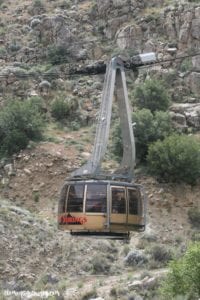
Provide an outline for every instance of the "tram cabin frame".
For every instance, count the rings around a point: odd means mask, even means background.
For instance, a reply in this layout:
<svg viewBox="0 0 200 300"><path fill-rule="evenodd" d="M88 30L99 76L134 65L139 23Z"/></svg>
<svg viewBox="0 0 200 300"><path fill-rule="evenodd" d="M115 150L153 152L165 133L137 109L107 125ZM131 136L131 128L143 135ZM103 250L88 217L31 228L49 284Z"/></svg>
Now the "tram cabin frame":
<svg viewBox="0 0 200 300"><path fill-rule="evenodd" d="M61 193L58 210L58 229L69 231L73 235L89 235L113 237L122 237L129 236L130 231L145 231L146 215L146 199L142 185L117 181L101 180L81 180L77 181L72 179L64 183Z"/></svg>

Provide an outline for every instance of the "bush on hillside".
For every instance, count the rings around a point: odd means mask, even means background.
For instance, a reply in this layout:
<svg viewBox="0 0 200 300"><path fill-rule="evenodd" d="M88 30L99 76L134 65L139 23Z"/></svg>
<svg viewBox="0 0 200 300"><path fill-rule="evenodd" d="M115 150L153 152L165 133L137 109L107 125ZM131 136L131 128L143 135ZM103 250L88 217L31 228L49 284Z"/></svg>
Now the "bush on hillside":
<svg viewBox="0 0 200 300"><path fill-rule="evenodd" d="M163 140L163 139L171 134L173 130L171 120L169 114L166 112L159 111L155 112L155 116L149 111L151 110L143 109L139 111L134 113L133 114L133 122L137 124L135 125L134 129L134 133L136 141L136 155L139 160L144 161L146 160L146 157L148 152L148 148L150 144L158 140Z"/></svg>
<svg viewBox="0 0 200 300"><path fill-rule="evenodd" d="M44 13L45 13L46 10L44 5L44 1L40 0L34 0L31 2L33 3L29 5L28 9L28 13L32 15L33 16L38 15Z"/></svg>
<svg viewBox="0 0 200 300"><path fill-rule="evenodd" d="M172 133L172 126L170 117L168 113L160 111L156 112L154 116L149 109L143 109L133 113L132 119L135 124L134 128L134 132L136 145L136 158L142 161L145 161L148 150L149 145L159 139L163 139ZM123 152L121 133L121 130L118 122L115 126L113 133L113 145L112 149L114 154L119 157L121 157Z"/></svg>
<svg viewBox="0 0 200 300"><path fill-rule="evenodd" d="M163 296L163 299L174 299L178 296L182 296L180 299L196 300L200 298L200 242L196 242L190 246L183 257L178 260L174 261L169 264L169 272L167 276L162 285L161 292Z"/></svg>
<svg viewBox="0 0 200 300"><path fill-rule="evenodd" d="M200 177L200 143L196 141L193 137L189 137L187 136L174 134L174 135L168 137L163 141L158 141L151 145L150 146L147 158L148 163L150 172L166 182L185 182L191 184L195 184L197 179Z"/></svg>
<svg viewBox="0 0 200 300"><path fill-rule="evenodd" d="M148 80L136 87L134 94L135 102L137 106L139 109L146 108L150 110L151 112L160 111L165 111L168 109L170 102L167 92L162 81L152 79Z"/></svg>
<svg viewBox="0 0 200 300"><path fill-rule="evenodd" d="M196 207L193 207L189 209L188 212L188 216L190 221L193 226L200 229L200 208Z"/></svg>
<svg viewBox="0 0 200 300"><path fill-rule="evenodd" d="M154 245L149 251L152 257L155 261L160 262L164 264L167 262L169 262L172 258L172 253L171 249L167 248L166 245Z"/></svg>
<svg viewBox="0 0 200 300"><path fill-rule="evenodd" d="M69 62L69 54L70 54L66 47L62 46L58 46L52 45L54 46L49 46L48 49L47 54L49 62L50 62L54 65L60 64L64 63Z"/></svg>
<svg viewBox="0 0 200 300"><path fill-rule="evenodd" d="M59 99L55 99L51 104L51 113L54 118L58 121L63 121L70 117L70 118L74 120L74 116L78 108L78 103L77 99L69 99L57 98Z"/></svg>
<svg viewBox="0 0 200 300"><path fill-rule="evenodd" d="M60 4L59 2L59 7L62 9L69 9L71 6L71 1L67 0L63 0Z"/></svg>
<svg viewBox="0 0 200 300"><path fill-rule="evenodd" d="M1 142L0 147L0 157L12 155L14 153L20 150L25 148L30 140L39 140L42 136L42 130L44 123L41 114L37 105L31 99L23 102L17 100L9 102L0 112L0 138Z"/></svg>

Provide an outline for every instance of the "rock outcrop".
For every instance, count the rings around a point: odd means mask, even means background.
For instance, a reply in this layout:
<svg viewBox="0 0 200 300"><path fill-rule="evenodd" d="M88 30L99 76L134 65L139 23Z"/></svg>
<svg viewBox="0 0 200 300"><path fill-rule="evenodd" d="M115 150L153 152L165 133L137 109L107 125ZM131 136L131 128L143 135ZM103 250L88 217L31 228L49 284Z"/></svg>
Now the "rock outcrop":
<svg viewBox="0 0 200 300"><path fill-rule="evenodd" d="M175 104L170 107L171 115L173 121L180 127L184 129L187 127L192 127L196 129L196 130L200 130L200 103L190 104L192 103L183 103L185 104L179 103L181 104Z"/></svg>

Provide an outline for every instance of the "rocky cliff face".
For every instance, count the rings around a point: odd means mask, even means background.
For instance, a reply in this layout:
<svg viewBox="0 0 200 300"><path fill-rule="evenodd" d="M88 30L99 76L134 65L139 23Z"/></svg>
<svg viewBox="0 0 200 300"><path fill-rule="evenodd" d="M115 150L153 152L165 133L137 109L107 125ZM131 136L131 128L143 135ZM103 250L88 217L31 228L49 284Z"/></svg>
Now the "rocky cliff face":
<svg viewBox="0 0 200 300"><path fill-rule="evenodd" d="M1 87L0 92L0 102L4 102L7 97L15 96L25 98L38 94L45 98L54 99L58 90L62 89L63 93L70 95L74 93L83 96L86 102L90 99L96 99L95 85L90 90L87 85L88 78L82 79L82 88L73 78L68 76L69 70L78 64L86 65L99 60L108 61L111 56L117 53L122 53L126 55L131 55L144 52L155 51L159 60L168 61L153 68L149 68L148 72L164 79L168 84L168 88L174 102L199 102L200 82L200 56L189 57L198 52L200 44L200 6L197 2L175 1L140 1L132 0L96 1L34 1L30 4L27 0L16 3L9 1L1 3L0 44L0 59L1 63L0 72ZM102 79L97 77L96 86L102 86ZM199 116L199 106L196 105L194 115ZM44 80L49 81L49 85L42 88ZM67 78L70 83L66 84L61 80ZM92 108L91 103L85 105ZM187 118L185 111L183 117ZM192 123L198 124L198 120Z"/></svg>

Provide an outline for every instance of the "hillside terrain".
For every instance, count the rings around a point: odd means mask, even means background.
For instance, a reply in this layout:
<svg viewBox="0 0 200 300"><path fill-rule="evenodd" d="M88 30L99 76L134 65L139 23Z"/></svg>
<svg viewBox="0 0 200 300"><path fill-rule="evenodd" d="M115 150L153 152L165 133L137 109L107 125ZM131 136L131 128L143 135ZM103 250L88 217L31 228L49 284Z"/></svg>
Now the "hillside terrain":
<svg viewBox="0 0 200 300"><path fill-rule="evenodd" d="M2 110L10 100L15 100L26 103L30 98L40 103L40 108L45 118L45 126L42 140L38 142L30 141L26 148L8 157L3 157L0 161L0 299L42 299L42 296L21 295L20 291L52 291L56 294L48 295L48 299L82 300L93 299L127 299L131 300L160 299L159 286L168 271L167 264L171 259L180 257L185 251L189 243L200 239L199 230L192 225L187 213L193 208L200 208L200 181L195 185L180 183L164 183L149 175L139 164L136 169L135 181L144 185L148 201L147 210L147 227L145 233L132 233L129 245L121 241L70 237L68 233L57 231L57 202L64 179L85 162L91 154L102 91L104 75L77 75L75 70L108 62L113 55L122 54L126 58L139 53L154 51L161 63L148 67L141 68L134 72L129 70L126 72L129 98L135 109L133 89L148 78L163 79L171 102L169 109L171 118L175 128L182 132L193 134L199 141L200 119L200 54L200 1L147 0L97 0L93 1L81 0L0 0L0 105ZM62 123L52 115L53 104L59 99L66 100L71 110ZM106 154L105 168L114 170L118 163L112 155ZM114 107L114 122L116 118L116 112Z"/></svg>

